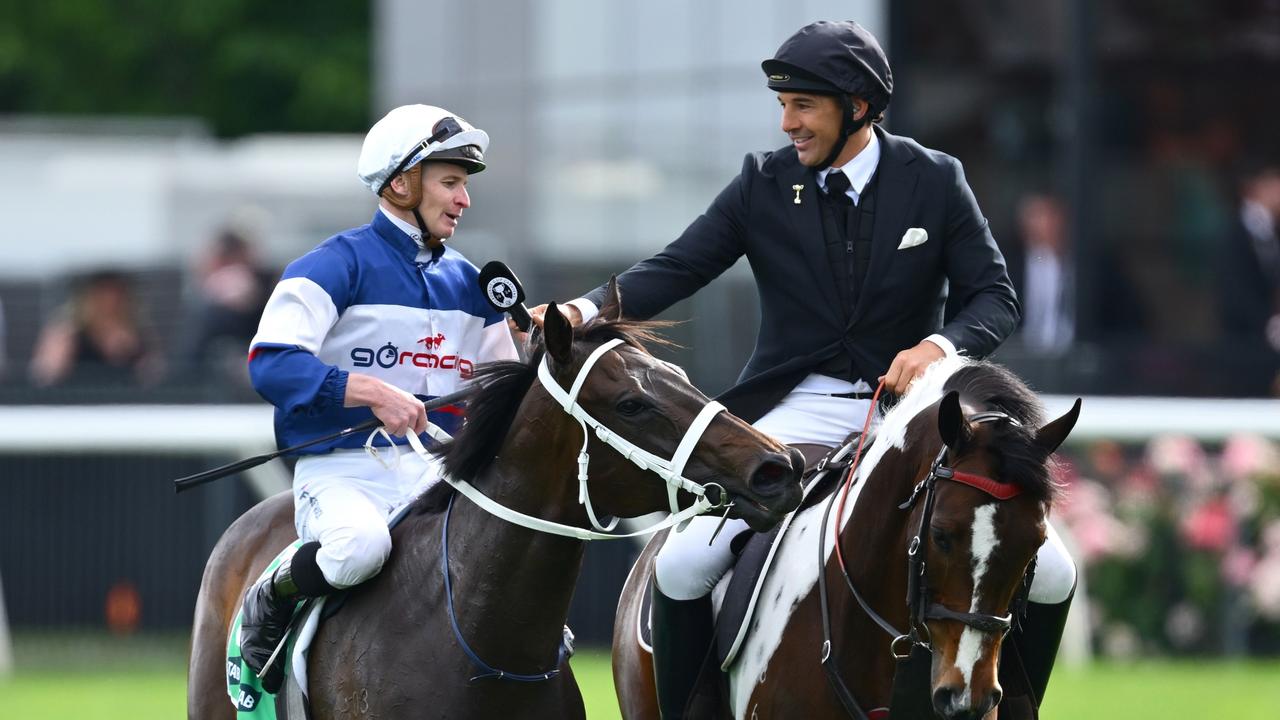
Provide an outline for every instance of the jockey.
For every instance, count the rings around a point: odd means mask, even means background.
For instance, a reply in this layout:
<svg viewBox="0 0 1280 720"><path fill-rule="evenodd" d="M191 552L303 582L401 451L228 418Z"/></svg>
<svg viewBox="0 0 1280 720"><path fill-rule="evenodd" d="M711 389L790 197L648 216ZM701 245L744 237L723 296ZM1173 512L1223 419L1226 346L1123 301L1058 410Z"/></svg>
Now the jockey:
<svg viewBox="0 0 1280 720"><path fill-rule="evenodd" d="M755 348L736 385L716 399L760 430L814 458L863 426L877 382L898 396L934 361L959 354L980 358L990 354L1016 328L1020 309L1000 251L955 158L878 127L894 91L888 59L874 35L856 23L821 21L800 29L762 64L768 87L776 93L787 145L773 151L748 154L741 172L685 232L652 258L643 260L616 278L630 317L648 319L698 290L746 255L755 276L762 318ZM731 540L748 526L744 521L701 516L667 538L654 563L653 656L658 702L663 719L682 717L695 679L713 641L711 591L734 562ZM1025 632L1039 636L1022 657L1041 696L1074 586L1075 568L1052 528L1039 554ZM574 324L591 320L604 298L603 287L560 306ZM960 307L944 314L949 292ZM540 322L545 305L530 312Z"/></svg>
<svg viewBox="0 0 1280 720"><path fill-rule="evenodd" d="M407 432L424 433L428 420L422 401L459 390L480 362L516 359L517 353L503 316L491 309L477 283L478 269L446 244L471 201L466 188L469 175L483 170L489 136L449 111L428 105L407 105L391 111L368 131L356 166L359 178L380 200L370 223L335 235L289 265L268 301L249 352L249 369L254 388L275 406L275 432L280 447L295 445L377 417L388 432L372 444L392 449L388 459L363 449L364 437L350 436L309 448L297 463L293 483L296 531L304 544L272 574L247 590L241 627L243 660L259 674L284 634L297 601L357 585L378 573L391 550L388 517L438 478L435 468L414 453L397 454ZM277 661L262 678L264 690L276 692L283 678L283 663ZM430 420L450 432L457 426L457 408L444 408Z"/></svg>

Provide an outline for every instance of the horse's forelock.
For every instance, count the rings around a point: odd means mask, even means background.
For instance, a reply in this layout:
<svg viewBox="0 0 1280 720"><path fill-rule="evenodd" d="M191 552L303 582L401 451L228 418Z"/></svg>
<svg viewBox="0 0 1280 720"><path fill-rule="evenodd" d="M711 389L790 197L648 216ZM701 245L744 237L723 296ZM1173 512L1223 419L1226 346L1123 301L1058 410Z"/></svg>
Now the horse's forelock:
<svg viewBox="0 0 1280 720"><path fill-rule="evenodd" d="M1053 480L1049 464L1034 443L1035 433L1044 423L1044 410L1041 402L1030 388L1008 369L994 363L984 362L969 365L959 369L947 379L944 390L959 392L963 400L986 410L1000 411L1015 419L1017 423L995 423L989 433L991 448L1001 459L1001 479L1019 484L1031 495L1043 501L1052 502L1057 495L1058 485Z"/></svg>
<svg viewBox="0 0 1280 720"><path fill-rule="evenodd" d="M602 343L612 339L619 339L641 351L649 353L648 346L670 347L674 346L673 342L660 335L657 331L676 325L674 321L658 321L652 320L644 321L624 319L606 320L598 316L591 321L575 329L575 339L585 342Z"/></svg>

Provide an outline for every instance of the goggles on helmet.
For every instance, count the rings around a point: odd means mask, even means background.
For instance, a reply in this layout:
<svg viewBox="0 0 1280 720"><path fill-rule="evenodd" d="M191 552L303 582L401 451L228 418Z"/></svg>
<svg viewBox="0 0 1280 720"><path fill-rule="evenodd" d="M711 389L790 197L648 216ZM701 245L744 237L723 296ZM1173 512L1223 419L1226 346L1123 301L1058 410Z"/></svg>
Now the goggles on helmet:
<svg viewBox="0 0 1280 720"><path fill-rule="evenodd" d="M384 181L378 190L378 195L382 194L393 179L402 172L416 160L423 158L424 153L428 154L432 146L441 143L462 132L463 128L454 117L445 117L436 123L430 136L419 143L414 150L406 155Z"/></svg>

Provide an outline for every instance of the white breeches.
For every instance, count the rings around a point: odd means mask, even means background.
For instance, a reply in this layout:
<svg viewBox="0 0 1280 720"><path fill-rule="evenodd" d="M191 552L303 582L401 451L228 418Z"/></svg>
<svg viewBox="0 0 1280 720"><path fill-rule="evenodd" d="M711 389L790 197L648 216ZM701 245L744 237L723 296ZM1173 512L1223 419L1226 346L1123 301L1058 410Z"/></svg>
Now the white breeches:
<svg viewBox="0 0 1280 720"><path fill-rule="evenodd" d="M680 532L671 531L655 559L655 577L658 587L670 598L680 600L699 598L709 593L733 564L734 558L730 546L732 539L750 527L744 520L730 519L710 546L708 541L720 521L719 517L703 516L694 519ZM813 376L791 393L752 426L784 444L816 444L837 447L849 434L862 429L871 401L840 398L802 390L812 381L822 382L822 378ZM835 386L832 390L843 391L847 388Z"/></svg>
<svg viewBox="0 0 1280 720"><path fill-rule="evenodd" d="M671 532L655 558L655 580L663 593L675 600L691 600L709 594L735 561L730 546L733 537L750 528L744 520L729 520L712 543L707 543L720 522L720 517L702 516L692 520L682 532ZM756 428L786 444L809 443L836 447L851 433L861 430L869 405L868 400L854 400L793 391L775 408L754 424ZM1056 604L1066 600L1076 582L1076 566L1052 526L1047 525L1047 538L1037 554L1036 570L1029 599L1036 603Z"/></svg>
<svg viewBox="0 0 1280 720"><path fill-rule="evenodd" d="M678 600L691 600L709 594L732 565L735 559L730 547L731 540L739 533L749 529L744 520L729 520L713 543L708 546L708 541L721 519L717 517L704 516L693 519L682 533L671 532L655 559L655 576L658 586L666 596ZM1047 537L1037 554L1036 568L1029 597L1032 602L1055 605L1066 600L1076 582L1076 567L1051 524L1047 528Z"/></svg>
<svg viewBox="0 0 1280 720"><path fill-rule="evenodd" d="M377 574L390 553L391 541L387 523L396 510L411 501L437 481L441 477L438 463L425 461L414 453L401 448L397 459L395 450L379 449L384 463L360 450L336 450L329 454L303 457L297 463L294 474L295 528L303 542L319 541L321 545L316 558L325 579L336 588L352 587Z"/></svg>

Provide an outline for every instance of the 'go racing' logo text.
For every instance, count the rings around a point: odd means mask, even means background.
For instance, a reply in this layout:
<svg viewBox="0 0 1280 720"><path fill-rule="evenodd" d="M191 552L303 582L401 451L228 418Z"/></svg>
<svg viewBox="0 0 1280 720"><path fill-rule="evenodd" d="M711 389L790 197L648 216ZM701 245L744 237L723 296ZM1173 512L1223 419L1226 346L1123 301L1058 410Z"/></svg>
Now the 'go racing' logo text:
<svg viewBox="0 0 1280 720"><path fill-rule="evenodd" d="M456 370L462 378L470 378L474 369L472 361L453 354L441 355L434 352L426 352L400 351L396 345L389 342L375 350L370 348L356 347L351 350L350 356L354 366L363 368L372 367L375 363L382 368L389 369L397 365L411 364L416 367L431 369Z"/></svg>

